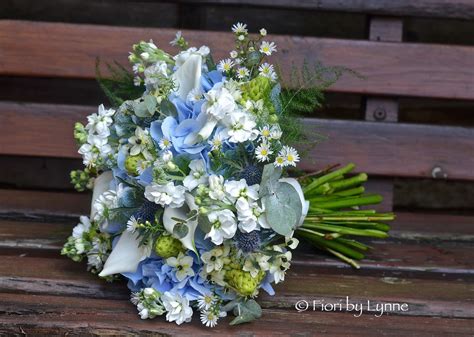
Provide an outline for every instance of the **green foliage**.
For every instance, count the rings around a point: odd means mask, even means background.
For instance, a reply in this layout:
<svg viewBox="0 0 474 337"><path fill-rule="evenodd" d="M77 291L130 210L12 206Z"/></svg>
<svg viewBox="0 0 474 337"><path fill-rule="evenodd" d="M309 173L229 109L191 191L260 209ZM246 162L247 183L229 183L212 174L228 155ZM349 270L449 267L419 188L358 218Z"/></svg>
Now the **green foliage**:
<svg viewBox="0 0 474 337"><path fill-rule="evenodd" d="M113 106L117 107L121 105L124 101L141 97L144 91L143 85L135 86L134 81L134 75L122 65L115 61L111 64L106 63L106 68L110 76L105 76L101 73L100 66L100 60L96 59L96 77L99 84Z"/></svg>
<svg viewBox="0 0 474 337"><path fill-rule="evenodd" d="M280 95L280 103L281 109L279 118L279 122L283 132L283 136L282 141L286 143L304 142L307 138L303 132L303 124L297 117L304 115L311 114L323 106L324 98L324 91L339 80L341 76L347 73L361 77L356 73L348 68L332 66L327 67L318 62L311 65L305 61L301 67L293 66L287 82L283 83ZM280 78L283 78L281 69L277 69Z"/></svg>

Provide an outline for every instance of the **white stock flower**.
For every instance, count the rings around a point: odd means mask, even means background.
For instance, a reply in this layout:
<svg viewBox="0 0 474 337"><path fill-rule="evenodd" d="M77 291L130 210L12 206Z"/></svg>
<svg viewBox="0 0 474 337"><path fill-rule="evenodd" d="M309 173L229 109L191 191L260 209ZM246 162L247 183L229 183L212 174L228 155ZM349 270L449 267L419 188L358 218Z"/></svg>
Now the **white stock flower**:
<svg viewBox="0 0 474 337"><path fill-rule="evenodd" d="M207 183L207 177L205 164L202 159L195 159L190 162L189 167L191 170L188 176L185 177L183 184L190 192L199 185Z"/></svg>
<svg viewBox="0 0 474 337"><path fill-rule="evenodd" d="M73 229L72 236L75 238L82 238L82 235L90 230L91 224L90 219L86 216L80 216L80 221Z"/></svg>
<svg viewBox="0 0 474 337"><path fill-rule="evenodd" d="M232 113L236 110L237 106L233 97L231 93L222 85L216 85L210 90L204 94L206 100L202 107L202 112L206 113L206 114L211 116L217 120L221 120L223 118L227 115Z"/></svg>
<svg viewBox="0 0 474 337"><path fill-rule="evenodd" d="M218 200L223 200L225 196L224 185L224 179L222 176L212 175L210 176L209 177L209 190L210 188L209 196L211 199Z"/></svg>
<svg viewBox="0 0 474 337"><path fill-rule="evenodd" d="M201 46L199 49L192 47L186 50L181 52L177 55L174 58L176 66L179 67L183 65L188 59L191 56L196 54L202 56L200 57L205 57L209 54L210 50L207 46Z"/></svg>
<svg viewBox="0 0 474 337"><path fill-rule="evenodd" d="M280 140L280 139L282 135L282 131L279 125L274 125L271 127L270 134L270 138L276 140Z"/></svg>
<svg viewBox="0 0 474 337"><path fill-rule="evenodd" d="M245 179L242 179L238 181L235 180L227 181L224 186L225 187L225 191L230 199L234 202L241 197L247 200L255 201L259 199L258 195L259 185L257 184L250 186L248 186Z"/></svg>
<svg viewBox="0 0 474 337"><path fill-rule="evenodd" d="M160 205L164 207L169 206L167 207L176 208L180 207L184 204L186 187L178 185L176 187L173 182L169 182L165 185L162 185L155 183L146 186L145 191L145 196L148 200Z"/></svg>
<svg viewBox="0 0 474 337"><path fill-rule="evenodd" d="M233 237L237 229L237 225L234 213L227 209L223 209L225 210L215 211L208 214L208 218L212 226L210 231L206 234L205 238L210 238L213 243L217 245L221 245L224 239L229 239Z"/></svg>
<svg viewBox="0 0 474 337"><path fill-rule="evenodd" d="M113 190L108 190L101 194L93 203L93 207L96 211L94 215L94 221L99 221L106 217L109 210L118 207L117 202L117 192Z"/></svg>
<svg viewBox="0 0 474 337"><path fill-rule="evenodd" d="M250 202L246 199L241 197L237 201L235 206L236 206L238 218L239 224L238 222L238 227L242 232L249 233L255 230L259 230L259 224L258 220L263 211L256 202Z"/></svg>
<svg viewBox="0 0 474 337"><path fill-rule="evenodd" d="M192 256L187 256L180 252L178 257L171 257L166 260L166 264L174 268L176 276L179 282L183 281L186 277L195 275L194 271L192 268L194 262Z"/></svg>
<svg viewBox="0 0 474 337"><path fill-rule="evenodd" d="M181 31L177 31L175 35L175 38L169 43L173 46L177 46L179 41L182 37L182 33Z"/></svg>
<svg viewBox="0 0 474 337"><path fill-rule="evenodd" d="M87 117L88 123L85 128L91 133L94 133L103 138L109 137L110 133L109 127L113 122L112 117L116 111L112 109L105 109L104 105L100 104L98 108L98 113L91 114Z"/></svg>
<svg viewBox="0 0 474 337"><path fill-rule="evenodd" d="M235 143L241 143L250 140L255 140L258 135L258 131L255 129L256 125L254 118L250 114L243 112L234 112L234 113L227 115L223 122L228 128L227 132L229 136L229 141Z"/></svg>
<svg viewBox="0 0 474 337"><path fill-rule="evenodd" d="M161 298L166 311L167 311L166 319L170 322L176 322L177 325L180 325L185 322L190 322L192 317L193 313L192 309L189 304L189 300L177 293L172 293L167 291L163 294L162 298Z"/></svg>

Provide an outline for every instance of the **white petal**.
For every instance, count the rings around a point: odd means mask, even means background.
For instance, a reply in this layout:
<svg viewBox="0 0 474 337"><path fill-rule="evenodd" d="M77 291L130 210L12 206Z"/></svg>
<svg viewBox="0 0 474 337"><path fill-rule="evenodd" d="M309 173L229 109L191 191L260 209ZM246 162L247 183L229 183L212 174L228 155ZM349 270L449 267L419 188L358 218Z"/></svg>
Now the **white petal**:
<svg viewBox="0 0 474 337"><path fill-rule="evenodd" d="M116 245L112 251L105 264L103 269L99 275L102 277L120 273L135 272L139 263L150 255L151 251L150 246L140 245L137 237L137 233L132 233L128 231L124 231Z"/></svg>
<svg viewBox="0 0 474 337"><path fill-rule="evenodd" d="M91 212L90 217L92 220L97 212L97 211L94 205L95 200L103 193L109 190L110 188L110 183L113 179L113 176L112 171L106 171L101 174L95 179L94 184L92 199L91 206Z"/></svg>
<svg viewBox="0 0 474 337"><path fill-rule="evenodd" d="M309 209L309 201L305 200L303 191L300 184L299 183L296 179L292 178L282 178L278 181L288 183L294 187L298 194L300 198L302 205L302 213L298 226L300 226L303 224L304 220L305 219Z"/></svg>
<svg viewBox="0 0 474 337"><path fill-rule="evenodd" d="M186 219L188 214L190 210L197 210L198 208L194 201L194 197L187 192L185 196L186 204L179 208L166 207L163 214L163 223L165 228L169 233L173 233L173 230L177 222L171 218ZM197 253L194 242L194 237L195 231L197 227L198 222L197 218L187 222L188 232L186 236L180 239L184 247Z"/></svg>
<svg viewBox="0 0 474 337"><path fill-rule="evenodd" d="M189 93L193 89L198 89L200 86L201 76L202 56L198 54L193 54L185 61L173 75L173 79L177 82L177 90L178 96L185 101Z"/></svg>

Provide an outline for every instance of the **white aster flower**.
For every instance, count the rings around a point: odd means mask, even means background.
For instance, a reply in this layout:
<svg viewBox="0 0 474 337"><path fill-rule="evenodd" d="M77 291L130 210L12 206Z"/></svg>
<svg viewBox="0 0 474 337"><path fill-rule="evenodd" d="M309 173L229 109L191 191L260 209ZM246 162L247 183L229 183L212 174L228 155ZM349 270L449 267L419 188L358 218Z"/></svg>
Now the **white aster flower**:
<svg viewBox="0 0 474 337"><path fill-rule="evenodd" d="M266 142L262 142L255 150L256 157L259 162L264 162L269 160L269 156L274 153L273 152L270 148L269 144Z"/></svg>
<svg viewBox="0 0 474 337"><path fill-rule="evenodd" d="M222 147L224 140L225 140L224 133L220 132L214 135L213 139L208 141L209 145L211 145L211 151L220 151Z"/></svg>
<svg viewBox="0 0 474 337"><path fill-rule="evenodd" d="M132 232L132 233L136 231L140 224L138 220L132 215L130 219L127 222L127 228L126 226L127 231Z"/></svg>
<svg viewBox="0 0 474 337"><path fill-rule="evenodd" d="M264 54L268 56L272 55L272 53L277 51L276 44L273 42L262 41L259 51Z"/></svg>
<svg viewBox="0 0 474 337"><path fill-rule="evenodd" d="M206 167L204 161L201 159L195 159L190 162L189 167L191 170L188 176L185 177L183 184L190 192L199 185L204 184L207 182L208 177L206 173Z"/></svg>
<svg viewBox="0 0 474 337"><path fill-rule="evenodd" d="M249 70L245 67L241 67L237 69L237 77L240 79L244 79L248 77L250 73L249 74Z"/></svg>
<svg viewBox="0 0 474 337"><path fill-rule="evenodd" d="M263 29L259 29L261 30L259 31L261 36L263 37L267 35L267 32L265 28L261 28Z"/></svg>
<svg viewBox="0 0 474 337"><path fill-rule="evenodd" d="M252 115L248 113L244 112L240 112L236 111L236 112L227 115L223 122L228 128L227 132L229 137L229 142L237 143L241 143L245 142L249 140L255 140L258 135L258 131L255 129L256 123Z"/></svg>
<svg viewBox="0 0 474 337"><path fill-rule="evenodd" d="M235 202L239 198L243 198L250 201L257 201L259 197L258 195L259 185L257 184L250 186L248 186L245 179L242 179L238 181L234 180L228 181L225 184L225 191L229 198L231 200Z"/></svg>
<svg viewBox="0 0 474 337"><path fill-rule="evenodd" d="M234 213L226 208L225 210L215 211L208 214L208 218L212 226L210 231L206 234L205 238L210 238L213 243L217 245L221 245L225 239L229 239L233 237L237 229L237 225Z"/></svg>
<svg viewBox="0 0 474 337"><path fill-rule="evenodd" d="M179 282L183 281L186 277L195 275L194 271L192 268L194 262L192 256L186 256L181 251L177 257L171 257L166 260L166 264L174 268L176 277Z"/></svg>
<svg viewBox="0 0 474 337"><path fill-rule="evenodd" d="M205 310L201 312L200 317L202 324L206 326L207 327L211 327L211 328L216 326L219 318L219 316L215 314L212 310Z"/></svg>
<svg viewBox="0 0 474 337"><path fill-rule="evenodd" d="M261 76L266 77L272 80L272 81L276 81L278 77L275 71L274 70L274 66L270 64L266 63L261 64L258 69Z"/></svg>
<svg viewBox="0 0 474 337"><path fill-rule="evenodd" d="M210 293L206 294L199 296L197 300L198 302L198 309L203 310L207 310L211 308L216 302L216 298L213 293Z"/></svg>
<svg viewBox="0 0 474 337"><path fill-rule="evenodd" d="M221 71L222 72L229 72L232 68L234 65L234 61L233 61L230 59L224 59L219 62L217 66L217 70Z"/></svg>
<svg viewBox="0 0 474 337"><path fill-rule="evenodd" d="M247 34L248 30L247 29L247 25L239 22L235 24L231 27L233 33L240 35L238 34Z"/></svg>
<svg viewBox="0 0 474 337"><path fill-rule="evenodd" d="M165 292L162 297L163 306L167 312L166 319L170 322L176 322L176 324L180 325L185 322L190 322L193 313L192 309L189 304L189 300L177 293Z"/></svg>
<svg viewBox="0 0 474 337"><path fill-rule="evenodd" d="M279 156L276 157L274 164L277 167L285 167L287 165L286 162L285 158L279 155Z"/></svg>
<svg viewBox="0 0 474 337"><path fill-rule="evenodd" d="M162 185L155 183L150 184L145 187L145 196L148 200L160 205L164 207L179 208L184 204L185 198L185 194L186 190L184 186L179 185L175 186L173 182L169 182L165 185Z"/></svg>
<svg viewBox="0 0 474 337"><path fill-rule="evenodd" d="M261 137L265 138L269 138L271 133L270 128L270 126L268 125L266 125L264 126L259 129L259 133L261 136Z"/></svg>
<svg viewBox="0 0 474 337"><path fill-rule="evenodd" d="M233 49L230 53L230 57L233 58L237 58L238 54L238 52L234 50Z"/></svg>
<svg viewBox="0 0 474 337"><path fill-rule="evenodd" d="M212 175L210 176L209 177L209 187L210 191L209 193L209 197L214 200L223 200L225 196L224 185L224 179L222 176Z"/></svg>
<svg viewBox="0 0 474 337"><path fill-rule="evenodd" d="M296 166L296 163L299 162L300 158L298 153L293 147L285 146L284 146L277 156L282 157L283 157L285 161L285 166Z"/></svg>
<svg viewBox="0 0 474 337"><path fill-rule="evenodd" d="M169 150L167 149L171 148L172 144L171 140L168 139L164 137L162 137L158 143L158 147L159 146L161 150Z"/></svg>

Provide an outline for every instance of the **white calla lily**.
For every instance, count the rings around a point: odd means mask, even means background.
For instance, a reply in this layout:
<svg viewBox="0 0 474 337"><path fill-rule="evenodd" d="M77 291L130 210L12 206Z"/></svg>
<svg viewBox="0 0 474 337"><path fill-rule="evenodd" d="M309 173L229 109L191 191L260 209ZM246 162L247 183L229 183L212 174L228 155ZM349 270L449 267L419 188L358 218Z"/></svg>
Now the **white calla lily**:
<svg viewBox="0 0 474 337"><path fill-rule="evenodd" d="M173 218L183 219L187 219L188 213L192 210L198 210L198 207L195 203L194 198L191 194L187 193L185 196L185 203L182 207L178 208L173 208L169 207L165 208L163 215L163 223L165 228L169 233L173 233L173 230L177 223ZM197 253L195 246L194 240L194 236L198 223L197 217L194 218L196 219L188 220L186 224L188 228L188 233L183 238L179 239L184 247Z"/></svg>
<svg viewBox="0 0 474 337"><path fill-rule="evenodd" d="M102 277L120 273L135 272L140 262L150 256L151 252L151 245L139 245L138 234L129 232L130 231L125 230L106 261L103 269L99 275Z"/></svg>
<svg viewBox="0 0 474 337"><path fill-rule="evenodd" d="M310 205L309 201L305 200L303 191L300 184L299 183L296 179L292 178L282 178L278 181L287 183L294 187L298 194L300 198L300 200L302 204L302 214L300 220L298 224L298 227L302 225L306 217L309 210L309 205Z"/></svg>
<svg viewBox="0 0 474 337"><path fill-rule="evenodd" d="M177 85L177 93L179 97L185 101L188 95L191 90L200 88L201 75L202 59L202 55L195 53L197 54L190 55L187 59L172 76Z"/></svg>
<svg viewBox="0 0 474 337"><path fill-rule="evenodd" d="M91 210L90 219L94 219L95 214L97 213L97 209L94 205L95 200L102 194L110 189L110 184L113 179L114 179L113 176L112 171L105 171L96 178L94 182L93 192L91 204Z"/></svg>

